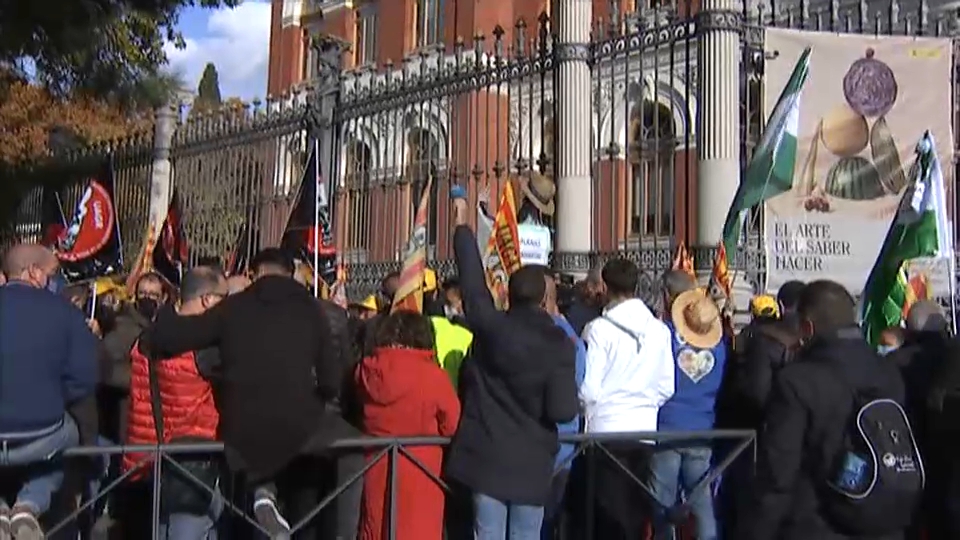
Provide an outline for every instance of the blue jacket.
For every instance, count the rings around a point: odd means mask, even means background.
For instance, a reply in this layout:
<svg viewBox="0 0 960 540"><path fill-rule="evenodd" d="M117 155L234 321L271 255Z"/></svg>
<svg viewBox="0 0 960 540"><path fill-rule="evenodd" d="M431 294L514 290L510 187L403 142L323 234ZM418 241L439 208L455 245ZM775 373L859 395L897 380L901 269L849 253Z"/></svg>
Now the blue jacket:
<svg viewBox="0 0 960 540"><path fill-rule="evenodd" d="M692 431L709 430L714 427L716 398L722 381L727 353L726 336L712 349L701 350L691 347L682 341L672 321L665 322L670 330L675 363L675 394L659 409L658 420L658 431Z"/></svg>
<svg viewBox="0 0 960 540"><path fill-rule="evenodd" d="M582 384L585 374L585 368L586 350L584 342L578 335L570 323L562 316L555 316L554 320L559 327L563 329L567 336L574 341L576 348L576 379L578 388ZM580 417L578 416L571 421L563 424L558 424L558 433L563 434L577 434L580 430ZM557 457L557 467L575 452L575 445L571 444L562 444ZM564 464L564 468L569 468L572 463L568 462Z"/></svg>
<svg viewBox="0 0 960 540"><path fill-rule="evenodd" d="M52 426L62 419L68 405L95 392L98 378L98 342L86 324L82 313L61 296L17 282L12 282L0 288L0 433L24 432L38 430Z"/></svg>

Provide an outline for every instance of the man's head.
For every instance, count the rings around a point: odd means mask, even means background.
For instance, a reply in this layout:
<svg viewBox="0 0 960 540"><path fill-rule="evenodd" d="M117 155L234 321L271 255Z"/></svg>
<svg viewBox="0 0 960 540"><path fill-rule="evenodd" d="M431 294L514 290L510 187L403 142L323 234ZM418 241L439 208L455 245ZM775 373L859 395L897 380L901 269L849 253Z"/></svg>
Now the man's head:
<svg viewBox="0 0 960 540"><path fill-rule="evenodd" d="M250 267L256 281L267 276L281 276L291 278L294 276L295 268L295 262L286 252L278 248L266 248L257 253L250 262Z"/></svg>
<svg viewBox="0 0 960 540"><path fill-rule="evenodd" d="M133 299L135 309L145 318L151 320L154 318L160 306L167 301L167 295L165 286L163 280L160 275L153 272L149 272L144 274L137 280Z"/></svg>
<svg viewBox="0 0 960 540"><path fill-rule="evenodd" d="M443 290L444 310L447 317L459 316L463 316L463 310L462 299L459 281L457 278L447 278L443 284Z"/></svg>
<svg viewBox="0 0 960 540"><path fill-rule="evenodd" d="M38 288L46 288L58 294L66 284L59 273L59 261L51 250L37 244L19 244L9 249L3 260L3 272L9 280L22 282Z"/></svg>
<svg viewBox="0 0 960 540"><path fill-rule="evenodd" d="M215 268L204 266L199 266L190 270L182 277L180 289L180 312L185 315L193 315L202 313L215 305L226 296L229 292L226 280L222 272Z"/></svg>
<svg viewBox="0 0 960 540"><path fill-rule="evenodd" d="M783 284L778 291L777 296L777 302L779 305L779 312L781 317L785 318L796 314L801 293L806 285L802 282L797 280L792 280Z"/></svg>
<svg viewBox="0 0 960 540"><path fill-rule="evenodd" d="M906 319L906 327L909 332L944 332L948 329L949 324L940 305L934 301L930 300L923 300L915 303L910 307Z"/></svg>
<svg viewBox="0 0 960 540"><path fill-rule="evenodd" d="M582 297L585 302L591 305L600 306L604 303L604 298L606 294L605 286L602 276L602 267L594 267L588 273L582 285Z"/></svg>
<svg viewBox="0 0 960 540"><path fill-rule="evenodd" d="M542 304L546 290L545 279L548 269L542 265L524 265L509 277L508 286L508 298L510 308L519 307L538 307Z"/></svg>
<svg viewBox="0 0 960 540"><path fill-rule="evenodd" d="M666 312L669 313L671 307L678 296L685 292L696 289L698 285L695 279L686 272L679 270L668 270L661 276L661 283L664 299L664 307Z"/></svg>
<svg viewBox="0 0 960 540"><path fill-rule="evenodd" d="M846 289L838 283L828 280L818 280L805 285L799 296L797 307L797 313L800 319L801 329L805 337L829 334L845 328L856 326L855 301Z"/></svg>
<svg viewBox="0 0 960 540"><path fill-rule="evenodd" d="M231 275L227 280L228 294L233 295L243 291L251 284L251 280L245 274Z"/></svg>
<svg viewBox="0 0 960 540"><path fill-rule="evenodd" d="M380 284L380 293L391 303L399 287L400 276L400 272L396 271L393 271L384 276Z"/></svg>
<svg viewBox="0 0 960 540"><path fill-rule="evenodd" d="M639 283L639 270L634 263L626 259L619 258L608 261L603 268L601 274L608 300L620 300L634 297Z"/></svg>
<svg viewBox="0 0 960 540"><path fill-rule="evenodd" d="M558 303L557 279L548 271L544 273L544 284L545 286L543 299L540 306L547 312L552 315L557 315L560 313Z"/></svg>
<svg viewBox="0 0 960 540"><path fill-rule="evenodd" d="M878 352L884 355L889 353L899 348L903 344L905 336L902 328L898 326L892 326L883 330L879 335Z"/></svg>

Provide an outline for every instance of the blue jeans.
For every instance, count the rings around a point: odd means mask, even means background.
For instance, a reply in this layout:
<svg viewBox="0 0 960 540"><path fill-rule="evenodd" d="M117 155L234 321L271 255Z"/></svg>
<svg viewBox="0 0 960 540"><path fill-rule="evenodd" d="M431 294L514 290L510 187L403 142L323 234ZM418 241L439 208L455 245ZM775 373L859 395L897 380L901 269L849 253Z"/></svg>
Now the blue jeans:
<svg viewBox="0 0 960 540"><path fill-rule="evenodd" d="M187 513L173 513L161 518L159 538L169 540L217 540L216 524L223 511L225 505L222 497L217 489L217 494L213 497L209 511L203 515Z"/></svg>
<svg viewBox="0 0 960 540"><path fill-rule="evenodd" d="M504 503L498 500L476 492L473 497L475 514L474 523L474 540L530 540L539 540L544 511L543 506L533 506Z"/></svg>
<svg viewBox="0 0 960 540"><path fill-rule="evenodd" d="M657 449L651 460L651 470L653 478L653 491L660 505L656 512L655 525L655 540L667 540L675 538L674 528L668 520L667 510L675 505L678 499L678 492L681 487L688 498L694 488L708 473L710 469L712 450L708 447L695 447L691 448L673 448ZM691 509L696 524L698 540L716 540L718 536L716 519L714 511L712 492L709 486L696 493L687 501Z"/></svg>
<svg viewBox="0 0 960 540"><path fill-rule="evenodd" d="M16 505L27 508L38 515L49 510L52 495L61 487L64 475L62 464L57 456L61 451L79 444L79 433L76 424L69 415L65 415L62 421L45 429L31 432L13 433L0 433L0 467L22 469L25 473L26 478L17 496Z"/></svg>

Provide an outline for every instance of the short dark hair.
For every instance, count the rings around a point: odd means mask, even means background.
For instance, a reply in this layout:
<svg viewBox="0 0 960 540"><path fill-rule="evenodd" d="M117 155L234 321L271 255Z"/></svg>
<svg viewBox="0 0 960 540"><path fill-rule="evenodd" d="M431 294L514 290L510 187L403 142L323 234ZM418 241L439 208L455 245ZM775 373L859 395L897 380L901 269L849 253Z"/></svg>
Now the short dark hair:
<svg viewBox="0 0 960 540"><path fill-rule="evenodd" d="M639 282L639 268L632 262L623 258L617 258L609 261L604 265L601 273L602 279L609 293L615 296L631 296L636 294Z"/></svg>
<svg viewBox="0 0 960 540"><path fill-rule="evenodd" d="M401 273L398 271L391 271L382 278L380 282L380 292L386 293L387 286L390 280L397 279L401 278Z"/></svg>
<svg viewBox="0 0 960 540"><path fill-rule="evenodd" d="M800 318L812 323L816 333L831 332L856 325L855 301L848 291L839 283L829 280L818 280L805 285L800 293L797 308Z"/></svg>
<svg viewBox="0 0 960 540"><path fill-rule="evenodd" d="M206 295L215 293L221 282L225 279L222 272L215 268L207 266L199 266L193 268L186 272L181 280L180 291L180 298L182 302L188 302Z"/></svg>
<svg viewBox="0 0 960 540"><path fill-rule="evenodd" d="M791 280L782 284L777 293L777 301L783 310L788 311L793 311L797 310L799 299L805 285L802 281L796 280Z"/></svg>
<svg viewBox="0 0 960 540"><path fill-rule="evenodd" d="M401 310L388 315L377 325L374 342L377 347L399 346L423 350L433 350L435 345L434 332L429 318L413 311Z"/></svg>
<svg viewBox="0 0 960 540"><path fill-rule="evenodd" d="M539 306L543 301L546 290L545 277L548 273L548 267L541 265L532 264L522 266L508 278L508 297L510 306Z"/></svg>
<svg viewBox="0 0 960 540"><path fill-rule="evenodd" d="M460 282L457 276L452 276L445 279L442 284L442 288L444 292L454 289L460 289Z"/></svg>
<svg viewBox="0 0 960 540"><path fill-rule="evenodd" d="M261 273L261 270L266 269L292 277L295 271L295 264L293 258L285 251L279 248L265 248L258 252L253 258L250 263L251 271L256 274Z"/></svg>

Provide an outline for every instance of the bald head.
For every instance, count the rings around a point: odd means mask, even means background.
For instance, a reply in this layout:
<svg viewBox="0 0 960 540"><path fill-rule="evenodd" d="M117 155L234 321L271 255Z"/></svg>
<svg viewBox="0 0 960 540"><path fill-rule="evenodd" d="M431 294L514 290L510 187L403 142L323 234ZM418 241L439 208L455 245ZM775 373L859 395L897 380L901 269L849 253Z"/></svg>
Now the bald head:
<svg viewBox="0 0 960 540"><path fill-rule="evenodd" d="M906 320L906 326L908 331L915 332L940 332L946 330L948 323L943 311L940 305L934 301L930 300L924 300L915 303L909 310Z"/></svg>
<svg viewBox="0 0 960 540"><path fill-rule="evenodd" d="M229 295L233 295L243 291L251 284L251 280L246 275L232 275L227 280L227 284Z"/></svg>
<svg viewBox="0 0 960 540"><path fill-rule="evenodd" d="M59 263L53 252L49 249L38 244L20 244L10 248L3 258L2 269L8 279L26 282L38 287L45 287L49 276L56 272Z"/></svg>
<svg viewBox="0 0 960 540"><path fill-rule="evenodd" d="M679 295L683 293L697 288L698 284L692 276L681 270L667 270L662 277L662 285L667 306L670 306Z"/></svg>

